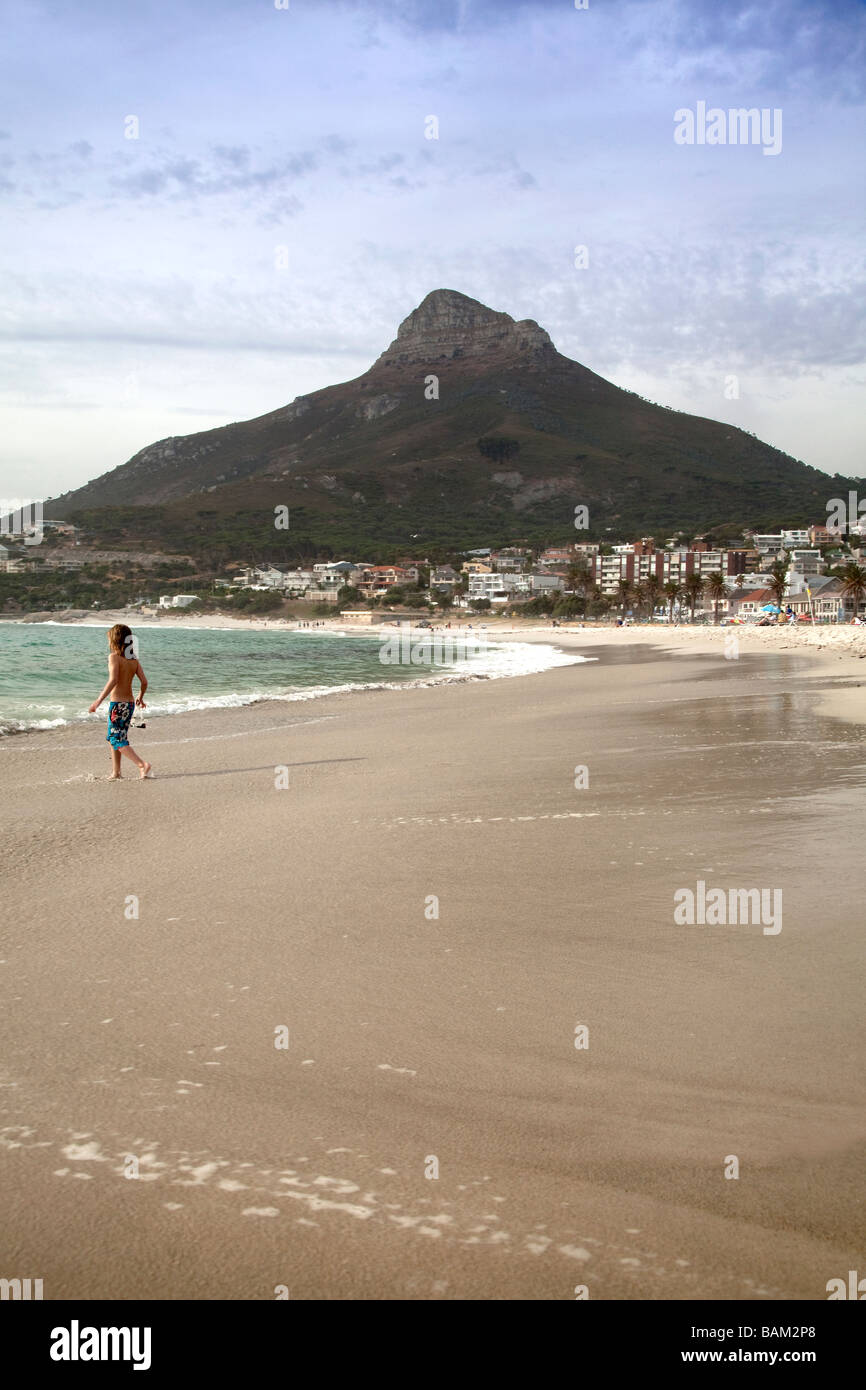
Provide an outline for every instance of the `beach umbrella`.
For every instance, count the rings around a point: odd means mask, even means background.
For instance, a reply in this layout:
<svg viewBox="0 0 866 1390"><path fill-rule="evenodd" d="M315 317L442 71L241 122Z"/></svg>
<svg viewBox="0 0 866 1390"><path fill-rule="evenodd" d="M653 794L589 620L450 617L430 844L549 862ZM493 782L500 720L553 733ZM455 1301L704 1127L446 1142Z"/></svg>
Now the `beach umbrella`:
<svg viewBox="0 0 866 1390"><path fill-rule="evenodd" d="M778 614L780 611L779 607L773 604L767 604L762 607L761 612L767 612L774 613Z"/></svg>

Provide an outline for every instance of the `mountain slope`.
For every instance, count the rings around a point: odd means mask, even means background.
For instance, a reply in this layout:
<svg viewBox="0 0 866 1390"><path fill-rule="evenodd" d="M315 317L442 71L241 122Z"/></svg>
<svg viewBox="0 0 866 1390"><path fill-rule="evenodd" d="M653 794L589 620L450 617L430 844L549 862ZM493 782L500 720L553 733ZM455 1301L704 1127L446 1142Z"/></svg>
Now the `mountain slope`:
<svg viewBox="0 0 866 1390"><path fill-rule="evenodd" d="M400 326L397 337L366 373L352 381L325 388L259 418L150 445L125 464L49 505L50 516L78 516L99 536L202 547L210 539L220 550L240 534L292 553L407 544L410 537L441 544L498 542L518 535L541 539L573 537L574 506L588 506L591 534L704 527L721 522L758 524L823 518L834 480L729 425L668 410L622 390L557 352L546 332L533 321L516 322L453 290L435 290ZM292 531L274 537L273 507L289 505Z"/></svg>

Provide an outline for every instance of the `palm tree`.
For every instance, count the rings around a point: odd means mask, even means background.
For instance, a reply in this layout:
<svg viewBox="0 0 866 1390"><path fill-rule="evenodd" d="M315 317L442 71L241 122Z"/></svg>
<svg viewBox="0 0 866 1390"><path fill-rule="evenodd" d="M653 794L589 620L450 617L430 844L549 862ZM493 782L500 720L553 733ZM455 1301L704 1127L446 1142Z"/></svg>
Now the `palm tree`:
<svg viewBox="0 0 866 1390"><path fill-rule="evenodd" d="M706 586L708 594L714 605L714 622L717 626L719 620L719 603L727 597L728 591L724 575L719 571L711 571L707 577Z"/></svg>
<svg viewBox="0 0 866 1390"><path fill-rule="evenodd" d="M776 605L781 609L787 586L787 566L784 561L776 560L771 567L769 573L768 588Z"/></svg>
<svg viewBox="0 0 866 1390"><path fill-rule="evenodd" d="M617 598L622 610L623 618L625 615L626 604L630 602L634 595L634 586L632 581L627 578L621 578L617 583Z"/></svg>
<svg viewBox="0 0 866 1390"><path fill-rule="evenodd" d="M651 574L643 581L643 591L648 608L651 621L658 604L661 587L660 581L656 575Z"/></svg>
<svg viewBox="0 0 866 1390"><path fill-rule="evenodd" d="M673 623L673 613L674 605L680 597L682 590L680 583L676 580L670 579L663 585L663 591L668 602L669 608L669 621Z"/></svg>
<svg viewBox="0 0 866 1390"><path fill-rule="evenodd" d="M585 615L587 603L587 591L591 583L588 565L585 557L581 555L569 564L566 579L566 588L572 591L577 596L579 595L582 602L582 610Z"/></svg>
<svg viewBox="0 0 866 1390"><path fill-rule="evenodd" d="M842 573L842 592L846 608L852 607L855 617L866 594L866 568L852 561L847 563Z"/></svg>
<svg viewBox="0 0 866 1390"><path fill-rule="evenodd" d="M693 624L695 620L695 609L697 601L702 595L704 588L704 579L700 574L692 573L686 576L684 587L690 606L690 620Z"/></svg>
<svg viewBox="0 0 866 1390"><path fill-rule="evenodd" d="M611 601L609 597L603 593L601 587L597 585L593 585L589 597L594 617L606 614L611 605Z"/></svg>

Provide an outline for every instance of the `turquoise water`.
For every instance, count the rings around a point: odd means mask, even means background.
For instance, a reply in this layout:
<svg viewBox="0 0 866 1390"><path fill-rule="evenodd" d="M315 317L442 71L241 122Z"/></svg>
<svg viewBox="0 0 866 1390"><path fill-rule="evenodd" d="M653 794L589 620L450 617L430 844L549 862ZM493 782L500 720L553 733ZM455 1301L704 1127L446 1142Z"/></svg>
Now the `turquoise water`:
<svg viewBox="0 0 866 1390"><path fill-rule="evenodd" d="M464 643L442 651L404 646L398 653L386 649L387 663L379 659L384 640L376 634L346 634L271 629L253 630L164 629L144 626L135 627L139 656L148 678L148 714L157 715L189 710L243 705L266 699L309 699L337 691L423 683L442 680L518 675L580 660L548 646L512 643L467 650ZM0 734L56 727L83 719L105 719L105 704L96 717L87 714L88 705L98 697L107 679L107 627L2 622L0 626Z"/></svg>

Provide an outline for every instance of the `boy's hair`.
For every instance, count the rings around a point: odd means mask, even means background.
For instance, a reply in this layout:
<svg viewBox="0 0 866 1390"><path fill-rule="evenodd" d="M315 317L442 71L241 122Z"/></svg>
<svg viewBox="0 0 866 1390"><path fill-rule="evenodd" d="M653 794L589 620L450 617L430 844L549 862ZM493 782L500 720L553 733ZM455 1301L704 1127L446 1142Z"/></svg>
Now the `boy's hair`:
<svg viewBox="0 0 866 1390"><path fill-rule="evenodd" d="M108 631L108 640L110 648L128 659L134 655L134 639L130 628L124 624L116 624Z"/></svg>

